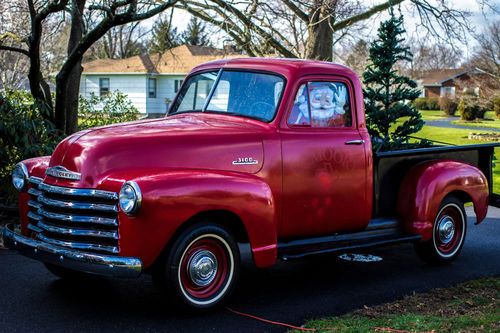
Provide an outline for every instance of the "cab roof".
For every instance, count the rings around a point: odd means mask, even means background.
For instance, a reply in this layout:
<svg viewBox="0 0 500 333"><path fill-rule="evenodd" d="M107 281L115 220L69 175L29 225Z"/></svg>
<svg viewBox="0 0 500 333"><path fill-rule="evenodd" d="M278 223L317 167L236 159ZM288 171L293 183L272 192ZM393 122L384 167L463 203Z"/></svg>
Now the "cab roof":
<svg viewBox="0 0 500 333"><path fill-rule="evenodd" d="M232 58L208 62L194 68L192 72L204 71L205 70L222 68L235 69L240 69L275 72L288 78L306 75L323 74L334 75L338 75L350 77L357 77L356 73L349 68L342 65L324 61L287 58Z"/></svg>

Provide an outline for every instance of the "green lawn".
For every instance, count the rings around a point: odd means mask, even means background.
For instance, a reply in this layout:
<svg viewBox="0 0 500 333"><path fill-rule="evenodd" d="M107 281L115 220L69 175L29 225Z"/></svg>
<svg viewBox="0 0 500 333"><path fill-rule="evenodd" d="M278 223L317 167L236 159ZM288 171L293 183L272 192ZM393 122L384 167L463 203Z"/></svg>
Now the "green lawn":
<svg viewBox="0 0 500 333"><path fill-rule="evenodd" d="M493 128L497 129L500 128L500 119L482 119L484 120L469 121L455 120L451 122L452 124L471 127L476 127Z"/></svg>
<svg viewBox="0 0 500 333"><path fill-rule="evenodd" d="M449 288L443 289L438 289L422 294L416 294L395 302L371 307L366 306L362 309L343 316L316 320L306 323L305 327L316 329L315 332L355 333L390 332L500 332L500 278L496 278L486 278L472 281Z"/></svg>
<svg viewBox="0 0 500 333"><path fill-rule="evenodd" d="M425 120L437 120L445 118L448 118L449 116L445 114L442 110L422 110L418 111L422 114L422 118Z"/></svg>
<svg viewBox="0 0 500 333"><path fill-rule="evenodd" d="M490 111L485 113L484 119L480 119L473 121L462 121L458 115L452 118L456 118L457 119L452 121L452 124L470 127L500 128L500 119L496 118L496 117L493 111ZM422 115L423 120L438 120L450 117L441 110L421 110L419 111Z"/></svg>
<svg viewBox="0 0 500 333"><path fill-rule="evenodd" d="M450 144L459 145L475 144L488 143L488 142L476 140L469 140L468 136L472 129L464 129L444 128L432 126L424 126L422 130L413 136L421 138L438 141ZM493 191L496 193L500 193L500 163L495 163L493 171ZM500 157L500 148L495 148L495 155ZM488 132L482 131L474 131L480 133L486 133Z"/></svg>

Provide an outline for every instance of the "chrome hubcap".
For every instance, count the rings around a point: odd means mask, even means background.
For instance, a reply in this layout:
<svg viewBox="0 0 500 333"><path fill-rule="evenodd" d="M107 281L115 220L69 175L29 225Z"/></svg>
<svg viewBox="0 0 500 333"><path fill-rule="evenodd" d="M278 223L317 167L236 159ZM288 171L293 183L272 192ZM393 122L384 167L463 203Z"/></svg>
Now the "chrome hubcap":
<svg viewBox="0 0 500 333"><path fill-rule="evenodd" d="M444 216L440 221L438 227L439 238L441 243L446 244L450 242L453 238L455 233L455 226L452 218L448 216Z"/></svg>
<svg viewBox="0 0 500 333"><path fill-rule="evenodd" d="M192 282L198 286L203 287L209 285L214 279L216 275L217 271L217 260L214 254L207 250L199 250L192 256L188 264L188 275Z"/></svg>

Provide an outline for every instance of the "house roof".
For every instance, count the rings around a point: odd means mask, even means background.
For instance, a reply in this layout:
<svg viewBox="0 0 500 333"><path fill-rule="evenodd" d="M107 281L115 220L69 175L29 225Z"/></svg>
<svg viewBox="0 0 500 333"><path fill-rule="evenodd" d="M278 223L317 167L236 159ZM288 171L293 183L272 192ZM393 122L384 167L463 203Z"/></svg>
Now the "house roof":
<svg viewBox="0 0 500 333"><path fill-rule="evenodd" d="M145 54L124 59L100 59L91 61L83 64L83 74L100 73L143 73L160 74L164 73L173 74L186 74L194 67L206 62L224 58L228 58L241 57L241 54L233 53L228 53L222 50L211 47L186 45L182 45L169 50L161 54Z"/></svg>
<svg viewBox="0 0 500 333"><path fill-rule="evenodd" d="M463 68L456 68L454 69L449 69L433 70L424 72L421 76L422 85L440 85L444 82L457 77L464 74L470 70Z"/></svg>
<svg viewBox="0 0 500 333"><path fill-rule="evenodd" d="M435 70L427 71L422 74L419 79L423 86L441 86L445 82L449 80L454 79L461 76L465 74L469 74L474 75L481 74L488 75L494 77L492 74L485 71L479 68L475 67L471 67L469 68L463 68L447 69Z"/></svg>

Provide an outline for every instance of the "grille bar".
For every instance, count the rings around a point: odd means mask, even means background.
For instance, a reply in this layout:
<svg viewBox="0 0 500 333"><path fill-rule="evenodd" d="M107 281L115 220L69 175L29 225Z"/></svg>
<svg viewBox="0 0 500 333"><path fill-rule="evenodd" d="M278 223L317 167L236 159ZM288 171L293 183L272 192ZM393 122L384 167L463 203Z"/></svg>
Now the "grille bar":
<svg viewBox="0 0 500 333"><path fill-rule="evenodd" d="M94 253L119 253L118 206L118 193L93 189L77 189L45 184L41 178L29 177L30 187L28 191L31 197L28 203L29 210L28 215L29 220L28 229L32 231L32 237L46 243L57 246Z"/></svg>
<svg viewBox="0 0 500 333"><path fill-rule="evenodd" d="M65 235L79 236L94 237L105 238L109 238L117 240L118 238L118 233L114 231L105 231L86 229L78 229L62 227L54 226L47 224L46 225L43 221L39 221L37 225L40 228L49 232L54 233Z"/></svg>
<svg viewBox="0 0 500 333"><path fill-rule="evenodd" d="M29 182L37 185L43 182L43 179L38 177L32 176L30 177L29 178Z"/></svg>
<svg viewBox="0 0 500 333"><path fill-rule="evenodd" d="M28 191L28 194L32 195L36 197L40 196L42 193L42 192L34 188L30 188Z"/></svg>
<svg viewBox="0 0 500 333"><path fill-rule="evenodd" d="M31 211L29 212L28 213L28 217L36 221L40 221L41 219L41 217L40 216L36 214Z"/></svg>
<svg viewBox="0 0 500 333"><path fill-rule="evenodd" d="M83 210L95 210L107 212L118 212L118 208L116 205L100 204L91 203L74 201L66 201L48 198L43 195L38 195L38 201L45 205L59 208L63 208Z"/></svg>
<svg viewBox="0 0 500 333"><path fill-rule="evenodd" d="M101 190L89 189L76 189L50 185L43 183L39 183L39 189L43 191L51 193L71 196L75 196L90 197L99 198L111 200L118 200L118 194L114 192L105 191Z"/></svg>
<svg viewBox="0 0 500 333"><path fill-rule="evenodd" d="M86 243L69 241L63 241L48 237L41 233L37 234L37 238L43 241L51 244L70 248L80 250L103 251L111 253L119 253L118 247L112 246L106 246L106 245Z"/></svg>
<svg viewBox="0 0 500 333"><path fill-rule="evenodd" d="M43 231L42 229L38 227L33 224L29 223L27 227L28 229L33 231L39 233Z"/></svg>
<svg viewBox="0 0 500 333"><path fill-rule="evenodd" d="M28 202L28 206L33 208L37 210L41 208L42 206L43 205L35 201L31 200Z"/></svg>
<svg viewBox="0 0 500 333"><path fill-rule="evenodd" d="M37 210L38 214L42 216L53 220L57 220L70 222L85 223L92 223L105 225L110 226L118 226L118 220L111 218L100 217L94 216L88 216L71 214L65 214L49 212L41 208Z"/></svg>

